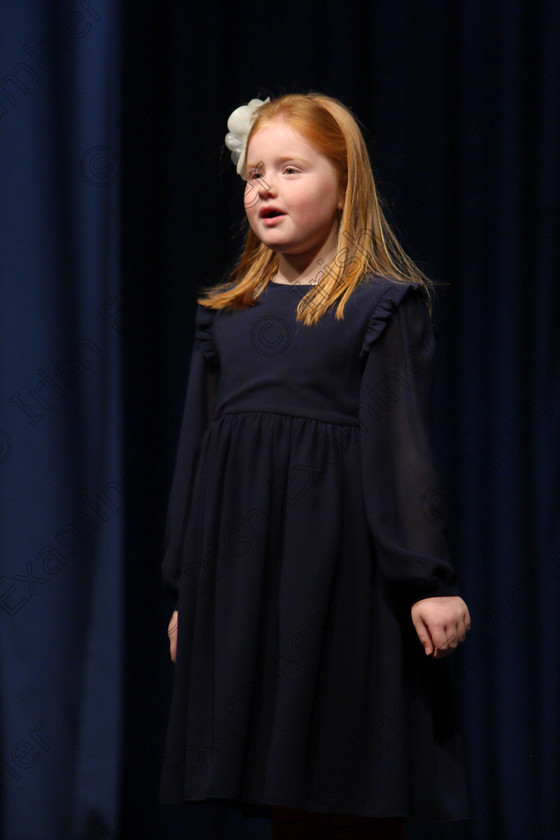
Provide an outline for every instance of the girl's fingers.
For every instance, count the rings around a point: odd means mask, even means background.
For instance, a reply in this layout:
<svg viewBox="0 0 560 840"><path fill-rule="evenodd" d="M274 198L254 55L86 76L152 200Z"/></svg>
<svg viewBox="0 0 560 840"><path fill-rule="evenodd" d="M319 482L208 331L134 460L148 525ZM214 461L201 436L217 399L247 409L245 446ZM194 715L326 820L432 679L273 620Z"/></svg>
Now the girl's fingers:
<svg viewBox="0 0 560 840"><path fill-rule="evenodd" d="M426 655L431 654L434 649L434 647L428 626L426 624L420 616L413 618L414 626L420 641L425 650Z"/></svg>
<svg viewBox="0 0 560 840"><path fill-rule="evenodd" d="M440 656L446 655L456 648L457 644L457 633L455 629L446 628L434 634L434 637L436 641L436 653Z"/></svg>
<svg viewBox="0 0 560 840"><path fill-rule="evenodd" d="M446 637L445 642L440 646L438 648L442 655L450 654L461 644L465 641L467 632L470 628L470 623L468 627L462 619L454 626L447 627L444 634Z"/></svg>
<svg viewBox="0 0 560 840"><path fill-rule="evenodd" d="M170 645L170 656L172 661L175 662L176 654L177 639L178 619L178 611L174 611L170 620L168 627L168 633Z"/></svg>

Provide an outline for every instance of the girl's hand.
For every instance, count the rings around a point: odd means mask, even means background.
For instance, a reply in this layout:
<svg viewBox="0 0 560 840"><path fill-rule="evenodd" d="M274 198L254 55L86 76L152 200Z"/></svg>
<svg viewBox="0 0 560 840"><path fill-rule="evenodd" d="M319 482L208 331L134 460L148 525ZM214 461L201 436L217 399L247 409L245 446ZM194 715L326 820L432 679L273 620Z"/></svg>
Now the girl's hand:
<svg viewBox="0 0 560 840"><path fill-rule="evenodd" d="M424 648L426 655L431 655L435 658L441 658L453 652L456 647L465 640L466 634L471 626L470 614L467 605L460 596L438 596L423 599L416 602L411 609L412 620L420 641Z"/></svg>
<svg viewBox="0 0 560 840"><path fill-rule="evenodd" d="M177 639L178 617L178 612L176 609L173 613L168 626L168 631L170 646L170 653L171 659L174 663L176 659Z"/></svg>

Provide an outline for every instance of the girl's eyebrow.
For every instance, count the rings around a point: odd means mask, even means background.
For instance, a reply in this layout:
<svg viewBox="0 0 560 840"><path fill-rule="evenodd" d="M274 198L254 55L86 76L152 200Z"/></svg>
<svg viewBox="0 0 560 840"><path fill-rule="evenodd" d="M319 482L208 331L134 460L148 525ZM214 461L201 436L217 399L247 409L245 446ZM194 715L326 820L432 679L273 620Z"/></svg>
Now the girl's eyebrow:
<svg viewBox="0 0 560 840"><path fill-rule="evenodd" d="M275 158L273 162L276 164L281 164L289 161L293 162L304 163L309 163L306 159L301 157L297 155L282 155L281 157ZM261 160L257 164L249 163L247 165L247 169L259 170L260 171L265 169L265 165Z"/></svg>

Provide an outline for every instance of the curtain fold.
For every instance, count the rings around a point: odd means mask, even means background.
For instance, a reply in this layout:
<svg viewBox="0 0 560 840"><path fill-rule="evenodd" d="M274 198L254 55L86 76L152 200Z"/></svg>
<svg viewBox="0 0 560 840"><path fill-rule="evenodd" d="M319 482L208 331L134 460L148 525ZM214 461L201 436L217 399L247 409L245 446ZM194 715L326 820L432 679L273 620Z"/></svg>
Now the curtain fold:
<svg viewBox="0 0 560 840"><path fill-rule="evenodd" d="M7 446L1 466L0 651L2 778L2 831L6 840L116 836L120 785L122 708L122 619L124 492L122 465L122 410L121 345L116 317L120 304L120 30L118 6L93 2L5 4L0 15L0 265L2 288L0 339L1 426Z"/></svg>

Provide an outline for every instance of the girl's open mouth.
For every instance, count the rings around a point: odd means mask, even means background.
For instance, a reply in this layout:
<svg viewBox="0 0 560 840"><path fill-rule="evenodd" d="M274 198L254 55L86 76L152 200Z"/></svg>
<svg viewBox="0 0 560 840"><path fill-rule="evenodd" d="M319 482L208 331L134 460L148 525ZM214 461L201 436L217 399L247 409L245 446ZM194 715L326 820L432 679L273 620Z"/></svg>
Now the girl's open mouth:
<svg viewBox="0 0 560 840"><path fill-rule="evenodd" d="M269 220L270 219L274 219L285 215L286 214L276 208L272 207L266 207L261 210L259 216L260 214L261 219Z"/></svg>

